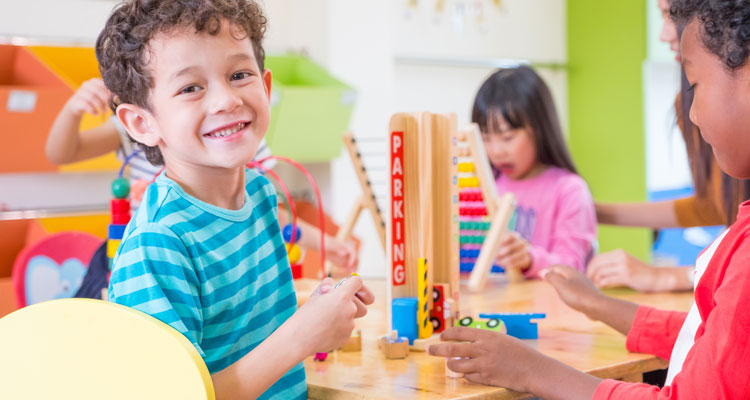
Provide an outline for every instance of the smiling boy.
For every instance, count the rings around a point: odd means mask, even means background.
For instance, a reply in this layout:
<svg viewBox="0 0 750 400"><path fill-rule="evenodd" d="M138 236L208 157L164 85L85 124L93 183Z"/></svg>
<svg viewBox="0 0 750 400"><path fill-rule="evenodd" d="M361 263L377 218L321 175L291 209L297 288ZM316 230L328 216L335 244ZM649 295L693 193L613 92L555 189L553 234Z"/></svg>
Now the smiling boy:
<svg viewBox="0 0 750 400"><path fill-rule="evenodd" d="M327 279L299 312L283 240L280 235L276 195L268 179L244 166L251 160L268 127L271 72L264 69L262 41L266 20L257 4L250 0L129 0L116 7L97 41L96 50L104 82L112 93L117 117L153 164L164 164L165 170L146 191L140 207L128 227L116 256L109 287L109 300L141 310L176 328L192 342L210 370L218 398L307 398L303 359L315 352L329 351L348 342L356 318L363 316L374 297L357 276L329 293L332 281Z"/></svg>

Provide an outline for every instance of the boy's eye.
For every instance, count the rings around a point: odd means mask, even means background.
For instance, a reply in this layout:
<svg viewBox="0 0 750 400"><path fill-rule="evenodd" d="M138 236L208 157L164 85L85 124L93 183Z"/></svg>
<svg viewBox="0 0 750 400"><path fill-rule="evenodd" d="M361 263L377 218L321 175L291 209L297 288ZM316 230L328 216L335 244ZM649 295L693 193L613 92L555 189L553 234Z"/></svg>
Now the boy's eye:
<svg viewBox="0 0 750 400"><path fill-rule="evenodd" d="M251 74L247 72L236 72L238 73L234 73L231 77L231 80L240 80L245 79L251 76Z"/></svg>
<svg viewBox="0 0 750 400"><path fill-rule="evenodd" d="M187 94L194 93L200 90L200 87L197 85L191 85L182 89L179 93L180 94Z"/></svg>

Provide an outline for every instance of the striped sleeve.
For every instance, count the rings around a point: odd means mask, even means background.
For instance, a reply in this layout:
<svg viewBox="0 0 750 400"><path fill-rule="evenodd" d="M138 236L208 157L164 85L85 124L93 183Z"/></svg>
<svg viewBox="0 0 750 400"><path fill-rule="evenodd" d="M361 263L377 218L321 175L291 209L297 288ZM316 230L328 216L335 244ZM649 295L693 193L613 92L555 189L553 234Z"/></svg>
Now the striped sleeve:
<svg viewBox="0 0 750 400"><path fill-rule="evenodd" d="M171 230L157 223L148 222L138 225L123 241L116 255L109 288L109 301L131 307L150 315L171 326L186 336L204 359L206 355L201 347L203 319L199 299L199 282L187 251L183 243Z"/></svg>

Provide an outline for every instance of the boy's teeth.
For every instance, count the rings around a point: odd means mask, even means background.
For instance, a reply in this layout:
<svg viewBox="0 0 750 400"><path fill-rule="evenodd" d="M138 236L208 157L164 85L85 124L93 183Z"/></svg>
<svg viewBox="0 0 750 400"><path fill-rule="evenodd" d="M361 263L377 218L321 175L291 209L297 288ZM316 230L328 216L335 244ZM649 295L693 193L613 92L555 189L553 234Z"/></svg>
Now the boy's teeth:
<svg viewBox="0 0 750 400"><path fill-rule="evenodd" d="M214 133L209 136L216 137L222 137L230 135L237 132L238 131L245 127L246 123L241 123L232 128L222 130Z"/></svg>

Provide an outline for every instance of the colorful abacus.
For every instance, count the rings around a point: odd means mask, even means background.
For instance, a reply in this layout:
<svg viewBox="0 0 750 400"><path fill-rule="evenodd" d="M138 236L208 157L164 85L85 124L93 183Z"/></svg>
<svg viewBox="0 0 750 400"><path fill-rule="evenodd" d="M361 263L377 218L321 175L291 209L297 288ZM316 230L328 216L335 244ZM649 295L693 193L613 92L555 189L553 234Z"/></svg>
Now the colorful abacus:
<svg viewBox="0 0 750 400"><path fill-rule="evenodd" d="M463 136L459 134L458 153L459 219L459 241L460 245L459 252L460 261L459 266L461 272L468 272L472 271L480 252L491 223L476 167L469 142L469 134L464 132ZM503 272L502 268L494 264L491 272Z"/></svg>

